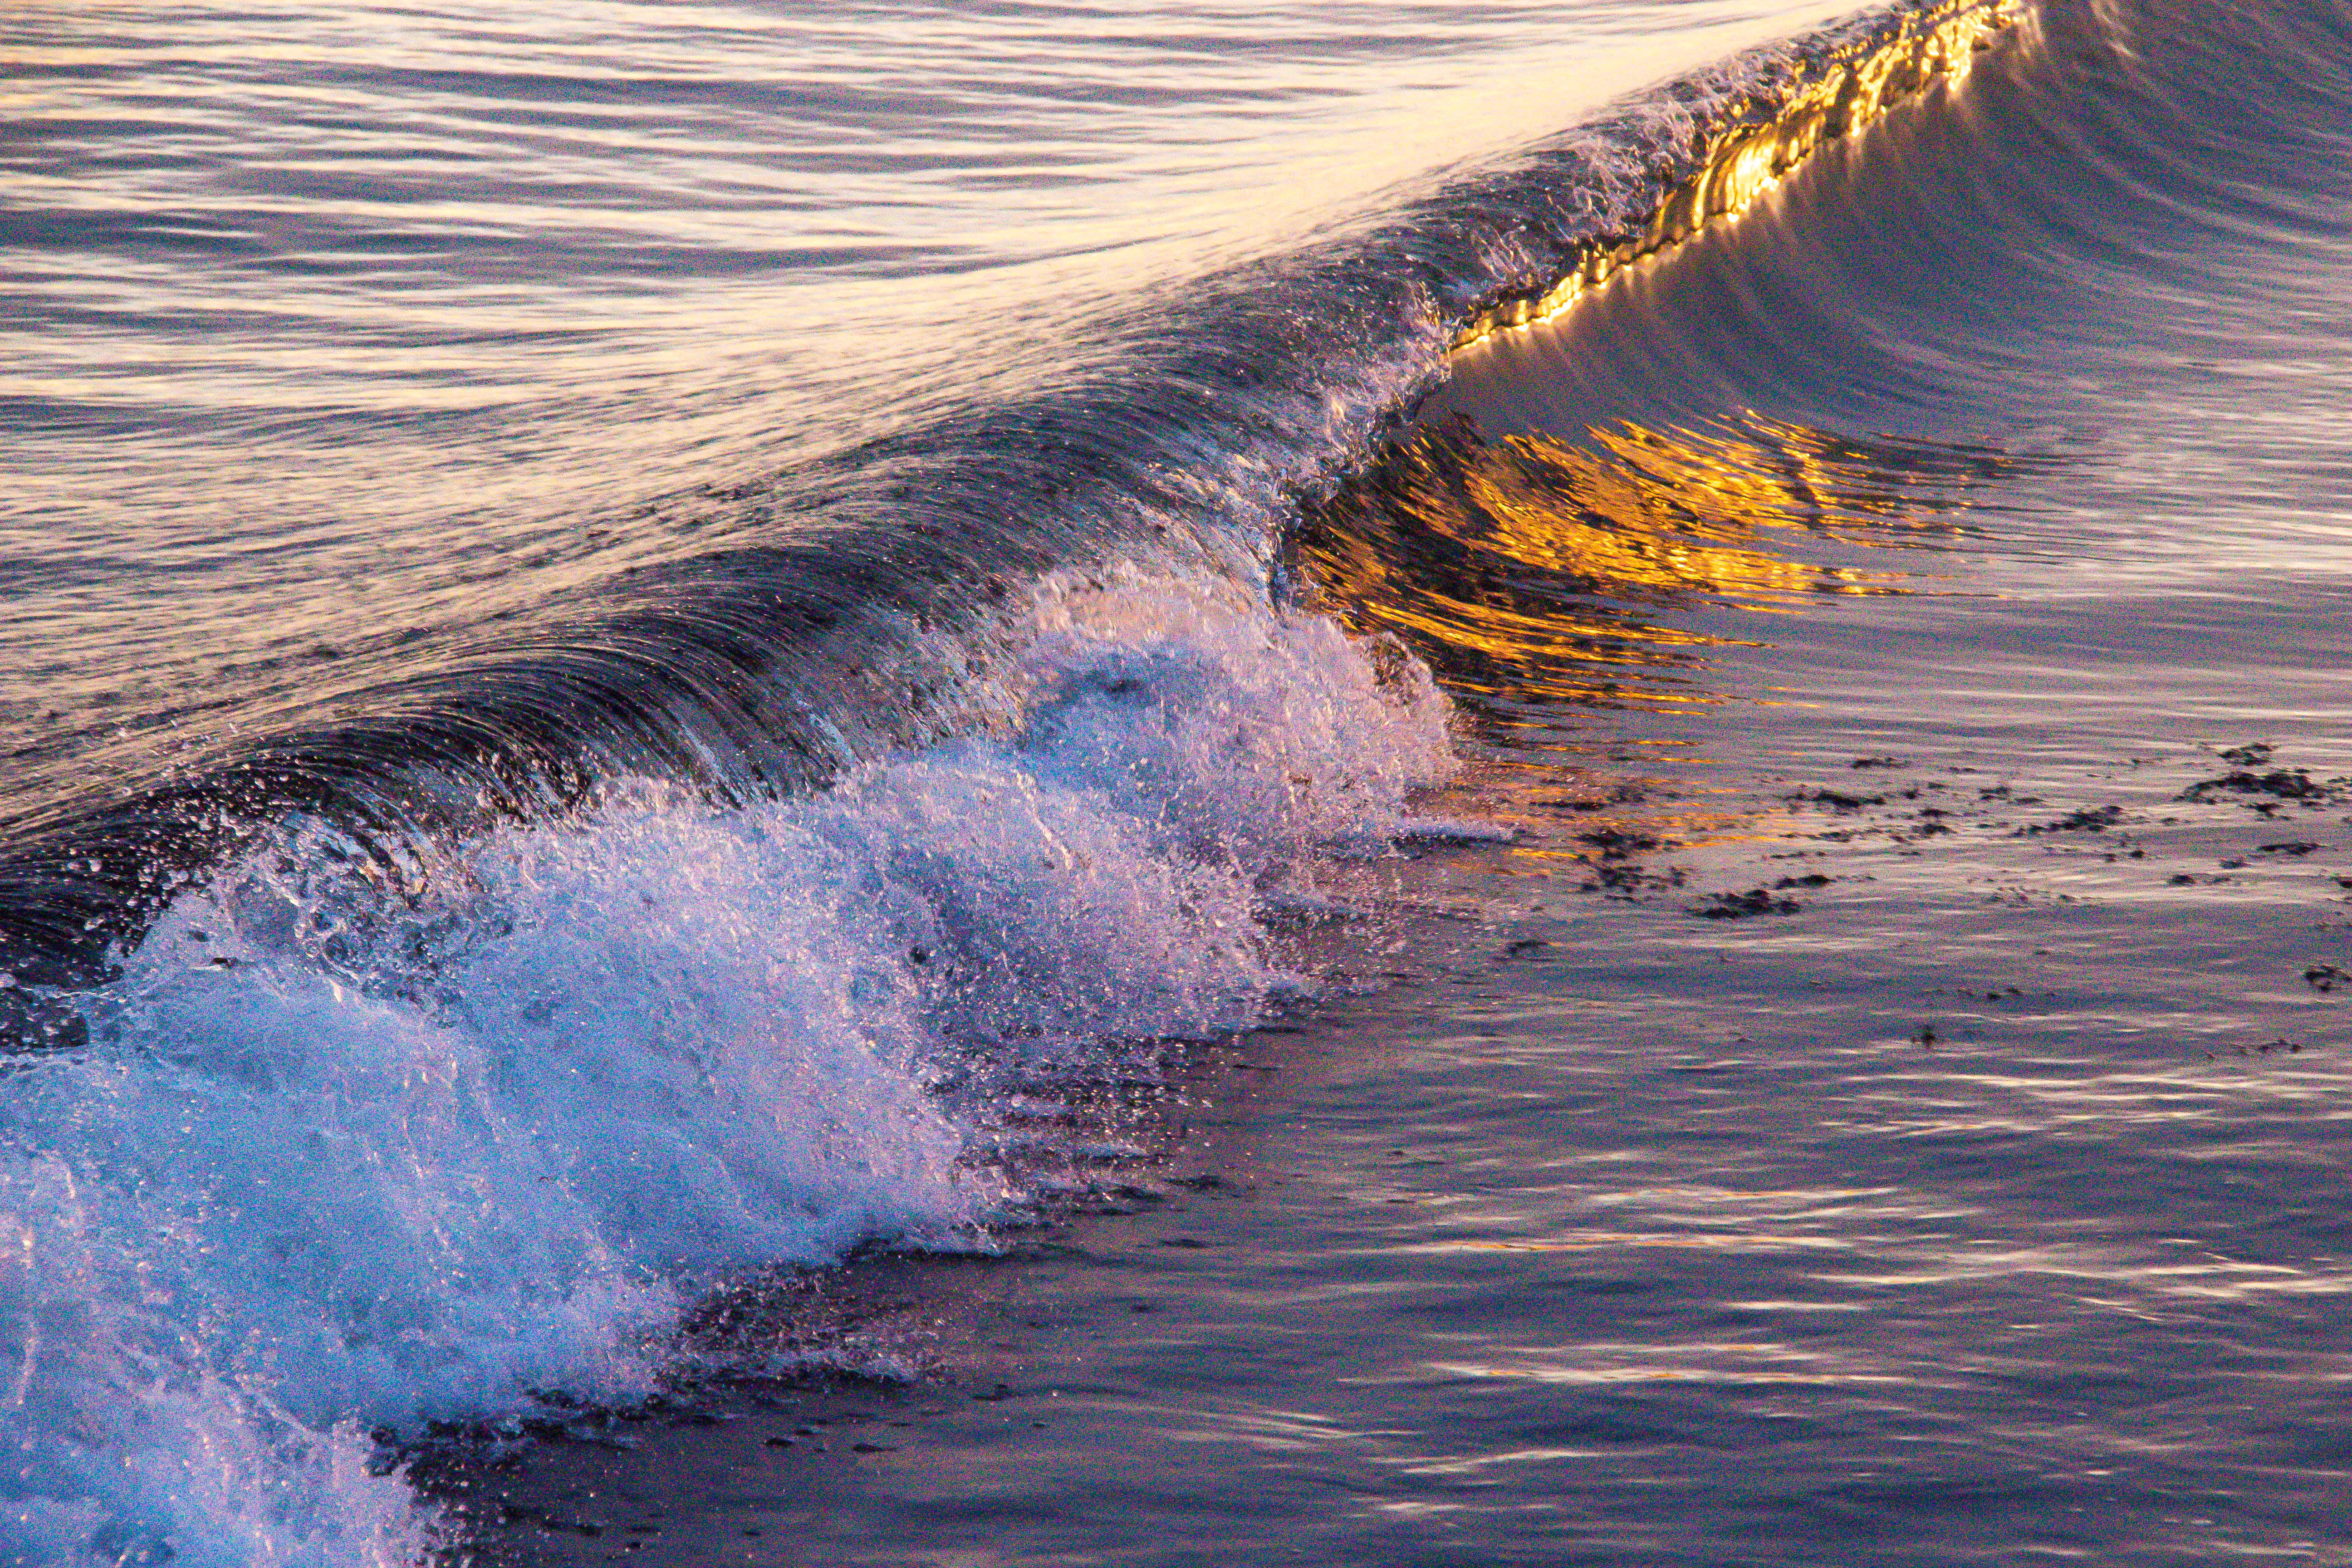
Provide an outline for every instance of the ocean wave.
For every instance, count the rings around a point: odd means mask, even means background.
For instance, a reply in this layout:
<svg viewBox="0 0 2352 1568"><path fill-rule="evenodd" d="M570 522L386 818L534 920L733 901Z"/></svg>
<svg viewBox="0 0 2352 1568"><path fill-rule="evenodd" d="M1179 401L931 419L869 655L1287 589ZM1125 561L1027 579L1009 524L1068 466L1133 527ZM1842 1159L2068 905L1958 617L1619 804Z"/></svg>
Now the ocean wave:
<svg viewBox="0 0 2352 1568"><path fill-rule="evenodd" d="M1150 1073L1169 1043L1246 1026L1269 999L1300 994L1253 916L1269 897L1310 892L1317 857L1376 852L1404 825L1407 795L1448 770L1444 703L1411 661L1375 658L1328 623L1132 573L1049 582L1034 601L1017 724L847 771L829 789L732 806L653 779L610 790L595 810L555 823L509 822L449 848L394 897L348 837L322 821L290 819L237 864L173 899L113 981L81 998L82 1045L19 1061L0 1098L7 1268L0 1277L1 1539L17 1562L402 1562L429 1542L431 1524L372 1463L373 1435L525 1408L539 1388L610 1401L645 1394L659 1370L646 1344L696 1293L748 1267L831 1262L862 1243L971 1248L1039 1200L1038 1086L1124 1052L1128 1072ZM1003 1156L1018 1080L1023 1161Z"/></svg>
<svg viewBox="0 0 2352 1568"><path fill-rule="evenodd" d="M1992 0L1948 0L1876 13L1825 34L1762 49L1630 100L1606 118L1312 247L1131 303L1068 347L1066 369L1013 402L982 404L765 479L666 498L649 507L677 535L709 542L687 560L627 571L477 629L457 646L373 646L369 679L175 731L173 749L28 756L0 812L0 962L31 983L63 989L100 982L180 887L237 856L289 811L329 818L386 865L503 818L546 819L593 805L611 780L655 774L735 801L820 784L843 767L971 731L1002 719L996 677L1015 644L1027 588L1045 574L1123 559L1171 563L1281 597L1274 568L1299 503L1365 463L1444 374L1454 344L1555 307L1571 290L1742 204L1804 153L1965 66L2014 12ZM51 1013L19 1007L16 1033L29 1045L71 1035Z"/></svg>
<svg viewBox="0 0 2352 1568"><path fill-rule="evenodd" d="M1607 473L1573 451L1398 440L1454 352L1534 326L1758 200L1805 160L2032 29L2012 5L1906 7L1732 61L1304 252L1137 304L1073 352L1065 380L742 488L660 502L715 542L689 562L617 575L446 653L387 656L379 679L333 695L347 719L293 713L102 790L62 788L18 812L0 870L0 961L17 1049L0 1089L0 1541L21 1561L405 1562L434 1537L373 1435L520 1409L545 1391L625 1400L660 1377L662 1331L694 1296L745 1267L833 1261L860 1244L979 1247L1053 1190L1052 1151L1006 1110L1111 1060L1148 1072L1171 1043L1246 1026L1270 1001L1309 991L1266 934L1268 911L1327 910L1316 868L1417 831L1412 794L1452 770L1448 702L1399 633L1473 692L1446 654L1497 595L1383 582L1393 528L1333 529L1328 504L1384 474L1481 483L1527 530L1455 542L1511 563L1518 621L1478 668L1557 677L1559 584L1604 565L1664 592L1781 594L1817 587L1751 547L1752 504L1780 470L1703 438L1631 444L1640 461L1716 476L1725 516L1676 515L1707 557L1576 523ZM1813 453L1832 524L1933 531L1950 483L1874 511L1879 468L1847 447Z"/></svg>

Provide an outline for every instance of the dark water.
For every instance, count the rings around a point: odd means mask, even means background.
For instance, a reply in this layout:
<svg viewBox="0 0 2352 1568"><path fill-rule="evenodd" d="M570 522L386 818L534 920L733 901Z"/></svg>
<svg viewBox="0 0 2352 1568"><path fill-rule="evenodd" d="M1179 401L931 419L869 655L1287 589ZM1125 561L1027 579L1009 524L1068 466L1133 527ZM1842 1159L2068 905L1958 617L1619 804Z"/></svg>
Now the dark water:
<svg viewBox="0 0 2352 1568"><path fill-rule="evenodd" d="M2345 891L2352 749L2341 720L2349 12L2337 5L2074 5L1819 18L1727 5L1346 15L596 13L541 29L472 15L278 17L257 64L247 18L73 17L25 50L14 253L30 392L16 405L6 905L18 1047L5 1082L7 1550L27 1562L542 1561L1662 1563L2352 1560L2343 1513Z"/></svg>

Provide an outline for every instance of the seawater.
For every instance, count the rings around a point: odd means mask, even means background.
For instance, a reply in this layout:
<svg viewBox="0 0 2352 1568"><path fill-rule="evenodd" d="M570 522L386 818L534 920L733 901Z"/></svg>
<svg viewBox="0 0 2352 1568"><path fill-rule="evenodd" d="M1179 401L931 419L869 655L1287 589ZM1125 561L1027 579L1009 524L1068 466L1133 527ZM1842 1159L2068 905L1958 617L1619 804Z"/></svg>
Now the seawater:
<svg viewBox="0 0 2352 1568"><path fill-rule="evenodd" d="M1383 12L466 13L110 14L26 22L16 247L10 694L5 1373L6 1547L21 1562L1709 1562L2347 1560L2342 1512L2344 814L2341 280L2352 14L2320 3L2179 8L2049 5L1868 16L1738 5Z"/></svg>

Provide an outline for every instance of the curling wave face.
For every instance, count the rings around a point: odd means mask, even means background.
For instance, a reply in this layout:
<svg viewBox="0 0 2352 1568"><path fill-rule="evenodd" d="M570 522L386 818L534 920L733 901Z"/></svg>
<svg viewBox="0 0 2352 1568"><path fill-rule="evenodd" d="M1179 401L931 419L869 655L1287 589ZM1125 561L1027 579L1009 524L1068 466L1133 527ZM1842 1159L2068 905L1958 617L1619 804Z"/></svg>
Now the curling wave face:
<svg viewBox="0 0 2352 1568"><path fill-rule="evenodd" d="M2204 581L2217 595L2277 567L2279 510L2298 513L2315 550L2336 534L2334 371L2352 351L2332 305L2343 271L2342 129L2352 100L2352 19L2338 4L2298 2L2250 7L2048 4L2012 16L1969 62L1881 115L1866 134L1811 142L1801 107L1790 140L1807 148L1726 222L1622 240L1547 295L1499 309L1469 331L1412 432L1312 506L1292 542L1296 571L1333 615L1403 637L1513 746L1575 722L1579 706L1721 701L1726 651L1770 624L1717 613L1735 605L1797 614L1820 595L1943 593L1964 569L1972 593L2041 595ZM1768 125L1719 132L1723 168L1778 142ZM2252 418L2245 441L2216 444L2217 421ZM2003 504L2058 483L2067 506ZM2214 394L2237 382L2258 413Z"/></svg>
<svg viewBox="0 0 2352 1568"><path fill-rule="evenodd" d="M119 693L16 746L18 766L0 796L0 953L17 973L51 987L97 982L181 884L230 858L288 809L327 816L386 863L499 818L556 816L593 802L610 779L654 773L740 800L821 782L841 768L995 721L993 686L1028 587L1043 574L1114 559L1166 559L1214 579L1262 584L1296 504L1360 462L1437 377L1456 339L1554 298L1560 284L1656 248L1745 199L1803 153L1966 66L2011 15L1989 0L1941 0L1761 49L1638 98L1572 133L1404 205L1341 225L1327 242L1114 303L1057 340L1056 362L962 401L932 399L925 419L755 479L677 492L633 513L614 530L689 542L685 552L561 574L543 599L509 603L452 632L395 626L272 668L261 685L126 704ZM38 1016L17 1032L50 1038Z"/></svg>

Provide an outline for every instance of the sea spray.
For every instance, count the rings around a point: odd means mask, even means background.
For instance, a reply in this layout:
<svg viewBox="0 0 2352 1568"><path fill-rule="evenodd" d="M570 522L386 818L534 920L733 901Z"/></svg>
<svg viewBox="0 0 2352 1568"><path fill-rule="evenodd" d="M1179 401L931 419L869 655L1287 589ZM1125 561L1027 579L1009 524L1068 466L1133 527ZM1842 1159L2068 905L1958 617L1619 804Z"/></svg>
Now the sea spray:
<svg viewBox="0 0 2352 1568"><path fill-rule="evenodd" d="M1312 617L1252 606L1239 595L1127 569L1045 584L1004 730L855 771L832 789L737 808L647 780L623 784L577 821L504 826L446 852L412 888L383 889L330 833L292 821L243 863L175 900L110 985L83 1002L89 1045L24 1060L0 1085L5 1237L5 1548L20 1561L344 1563L401 1561L431 1536L367 1436L527 1408L538 1390L617 1402L656 1386L661 1332L692 1297L744 1267L829 1262L856 1246L975 1247L1037 1197L996 1158L988 1074L1081 1072L1097 1052L1243 1026L1266 1000L1311 984L1276 964L1251 913L1270 889L1310 888L1319 855L1366 852L1406 826L1407 794L1448 770L1444 705L1417 665Z"/></svg>

